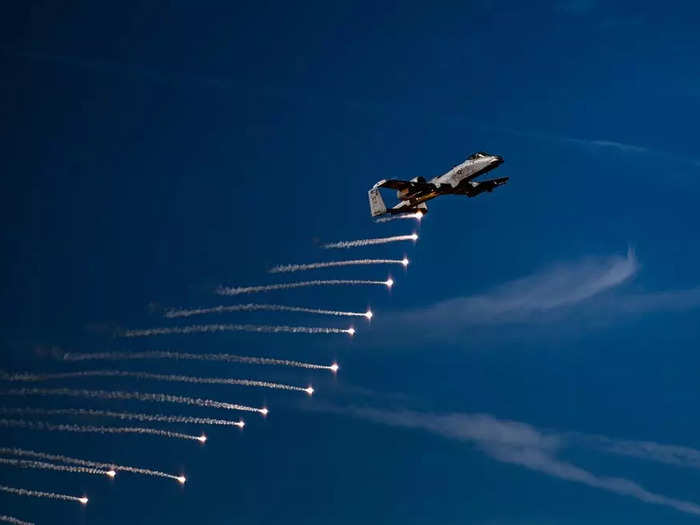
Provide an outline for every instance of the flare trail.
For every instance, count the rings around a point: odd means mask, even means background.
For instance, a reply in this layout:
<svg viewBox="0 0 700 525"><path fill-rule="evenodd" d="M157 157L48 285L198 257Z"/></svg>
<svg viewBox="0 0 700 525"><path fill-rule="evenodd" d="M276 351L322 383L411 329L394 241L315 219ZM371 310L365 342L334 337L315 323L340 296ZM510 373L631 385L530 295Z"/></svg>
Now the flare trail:
<svg viewBox="0 0 700 525"><path fill-rule="evenodd" d="M117 434L131 433L138 434L145 434L177 439L194 440L202 442L206 442L206 437L202 436L197 436L162 430L144 427L115 427L93 426L86 426L62 424L52 424L40 421L34 421L30 422L21 420L4 419L0 419L0 426L8 428L22 428L40 431L60 431L84 433Z"/></svg>
<svg viewBox="0 0 700 525"><path fill-rule="evenodd" d="M101 470L94 468L79 466L72 466L48 463L40 461L13 459L0 457L0 464L4 464L21 468L34 469L50 470L98 475L101 475L113 477L113 472L109 470Z"/></svg>
<svg viewBox="0 0 700 525"><path fill-rule="evenodd" d="M183 480L183 476L178 476L155 470L121 465L109 462L98 462L75 458L62 455L45 453L22 449L14 448L0 448L0 454L11 455L22 457L29 457L88 467L96 469L109 469L105 472L121 471L172 479L179 481Z"/></svg>
<svg viewBox="0 0 700 525"><path fill-rule="evenodd" d="M177 375L158 374L143 372L112 370L92 370L85 371L50 374L33 374L29 373L9 375L4 379L12 381L36 382L63 379L94 377L127 377L148 380L205 384L221 384L257 387L293 391L308 392L309 387L302 387L271 382L246 379L198 377Z"/></svg>
<svg viewBox="0 0 700 525"><path fill-rule="evenodd" d="M116 391L93 390L53 389L25 388L23 389L13 389L0 393L0 395L21 396L59 396L80 397L96 399L123 400L135 400L145 402L170 403L241 411L256 412L267 414L267 409L262 409L219 401L160 393L151 393Z"/></svg>
<svg viewBox="0 0 700 525"><path fill-rule="evenodd" d="M216 292L218 295L231 296L235 295L297 288L304 287L324 286L347 285L355 286L362 285L369 285L386 286L388 281L366 280L314 280L312 281L305 281L254 286L240 287L225 287L221 286L217 288Z"/></svg>
<svg viewBox="0 0 700 525"><path fill-rule="evenodd" d="M67 501L75 501L83 504L87 504L89 498L83 497L79 497L57 493L32 490L28 489L11 487L3 485L0 485L0 491L1 491L17 495L42 498Z"/></svg>
<svg viewBox="0 0 700 525"><path fill-rule="evenodd" d="M185 416L119 412L91 409L79 409L75 408L55 409L29 408L30 407L18 408L12 408L0 407L0 414L13 415L67 416L82 417L102 417L123 420L132 420L144 422L158 422L184 424L235 426L242 428L246 425L243 420L235 421L231 420Z"/></svg>
<svg viewBox="0 0 700 525"><path fill-rule="evenodd" d="M295 264L279 265L270 269L268 273L278 273L302 271L334 267L362 265L398 264L407 267L409 260L405 258L403 259L363 259L323 262L303 264Z"/></svg>
<svg viewBox="0 0 700 525"><path fill-rule="evenodd" d="M269 304L258 304L251 303L247 304L243 304L223 306L218 306L206 308L182 309L172 309L165 312L164 316L168 318L183 318L198 315L223 313L239 311L281 311L305 313L334 316L363 317L368 317L367 312L351 312L312 308Z"/></svg>
<svg viewBox="0 0 700 525"><path fill-rule="evenodd" d="M327 249L336 248L347 248L360 247L405 241L415 241L418 239L418 235L414 233L414 234L380 238L364 239L349 241L342 241L325 244L323 247Z"/></svg>
<svg viewBox="0 0 700 525"><path fill-rule="evenodd" d="M94 353L65 353L62 359L70 361L101 360L120 360L153 359L196 360L231 362L259 365L286 366L300 368L329 370L335 372L339 369L338 364L323 365L290 360L260 357L252 357L229 354L199 354L162 351L148 351L144 352L116 352Z"/></svg>

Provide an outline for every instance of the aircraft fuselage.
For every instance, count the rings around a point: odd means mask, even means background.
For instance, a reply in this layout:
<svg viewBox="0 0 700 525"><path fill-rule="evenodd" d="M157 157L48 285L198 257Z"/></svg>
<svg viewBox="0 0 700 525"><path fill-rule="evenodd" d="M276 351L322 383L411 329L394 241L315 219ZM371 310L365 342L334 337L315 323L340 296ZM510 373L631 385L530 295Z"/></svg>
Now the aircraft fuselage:
<svg viewBox="0 0 700 525"><path fill-rule="evenodd" d="M485 191L491 192L495 187L507 183L508 177L478 182L473 180L503 164L503 156L479 152L472 155L466 160L442 175L433 178L428 181L422 177L417 177L408 181L391 179L379 181L370 191L370 207L373 216L414 212L427 213L426 202L440 195L449 194L465 195L469 197L473 197ZM400 202L394 207L387 209L379 193L379 188L395 188L397 197Z"/></svg>

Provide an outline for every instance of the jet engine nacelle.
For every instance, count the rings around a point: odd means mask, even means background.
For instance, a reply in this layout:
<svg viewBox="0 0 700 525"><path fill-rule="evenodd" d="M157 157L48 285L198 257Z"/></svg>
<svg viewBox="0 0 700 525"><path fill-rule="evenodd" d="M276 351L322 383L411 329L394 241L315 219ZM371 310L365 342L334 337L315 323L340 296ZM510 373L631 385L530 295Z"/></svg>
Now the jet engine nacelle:
<svg viewBox="0 0 700 525"><path fill-rule="evenodd" d="M409 199L412 195L412 189L410 186L397 191L397 198L401 200L405 200ZM417 176L409 181L413 183L424 184L426 183L426 179L421 176Z"/></svg>

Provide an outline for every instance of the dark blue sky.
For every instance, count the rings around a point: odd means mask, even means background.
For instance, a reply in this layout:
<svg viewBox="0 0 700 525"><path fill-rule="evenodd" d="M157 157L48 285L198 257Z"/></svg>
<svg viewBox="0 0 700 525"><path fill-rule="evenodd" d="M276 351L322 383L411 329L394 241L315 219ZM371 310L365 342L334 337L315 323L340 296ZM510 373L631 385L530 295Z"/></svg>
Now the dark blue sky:
<svg viewBox="0 0 700 525"><path fill-rule="evenodd" d="M248 415L245 431L207 428L207 446L145 437L2 430L2 444L187 473L190 481L184 489L169 481L120 475L114 482L84 476L2 468L0 484L90 496L89 506L0 495L1 512L41 523L358 523L515 525L695 523L699 516L700 426L697 422L698 314L700 295L697 201L700 185L697 7L689 2L672 5L565 0L531 4L484 1L469 3L266 3L193 5L182 1L120 4L26 2L6 9L0 23L2 174L0 181L0 296L3 369L49 371L114 367L163 373L239 377L315 385L316 396L233 387L96 379L40 385L167 392L270 407L268 419ZM356 320L357 336L233 334L174 336L126 341L112 336L116 330L174 324L160 316L163 307L211 305L253 301L363 311L369 304L377 315L371 324ZM420 227L412 221L372 224L366 190L380 178L435 177L480 149L505 156L497 175L511 177L509 185L475 199L445 198L434 201ZM381 288L317 288L225 299L212 294L215 287L319 278L386 279L384 267L347 268L277 276L265 273L274 264L406 254L412 261L407 272L392 267L396 285L390 293ZM61 351L167 349L195 352L225 352L342 364L337 379L324 372L208 363L138 362L71 365L50 358ZM141 403L7 397L1 406L82 407L225 417L220 411ZM194 321L348 327L347 320L270 312L201 317ZM417 232L420 241L330 253L321 242ZM118 425L114 420L54 418L55 422ZM199 434L198 427L172 428Z"/></svg>

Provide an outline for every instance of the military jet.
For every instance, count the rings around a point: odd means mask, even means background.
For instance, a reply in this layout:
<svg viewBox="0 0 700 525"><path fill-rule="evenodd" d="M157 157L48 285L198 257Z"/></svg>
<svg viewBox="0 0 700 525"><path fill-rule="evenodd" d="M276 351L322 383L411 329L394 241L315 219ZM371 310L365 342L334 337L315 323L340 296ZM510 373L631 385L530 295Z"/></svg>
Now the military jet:
<svg viewBox="0 0 700 525"><path fill-rule="evenodd" d="M390 215L414 213L424 215L427 211L426 201L445 194L462 195L473 197L485 191L490 192L495 188L504 184L508 181L509 177L496 178L479 182L474 179L494 169L503 163L503 157L483 152L478 152L469 156L467 160L453 168L444 174L427 181L422 177L416 177L409 181L394 179L387 179L377 182L369 191L370 208L372 217L390 214ZM400 202L388 210L380 193L380 188L388 188L397 190L397 197Z"/></svg>

